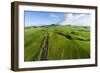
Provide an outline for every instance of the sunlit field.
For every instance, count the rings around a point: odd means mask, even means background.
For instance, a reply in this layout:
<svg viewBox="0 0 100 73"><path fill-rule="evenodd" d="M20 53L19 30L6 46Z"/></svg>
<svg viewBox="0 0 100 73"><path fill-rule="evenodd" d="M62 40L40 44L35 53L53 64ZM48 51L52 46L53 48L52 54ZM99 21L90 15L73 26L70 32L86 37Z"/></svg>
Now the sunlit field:
<svg viewBox="0 0 100 73"><path fill-rule="evenodd" d="M24 41L25 39L24 48L25 48L24 51L24 61L34 61L51 60L63 60L80 59L85 59L90 58L90 27L86 26L81 26L65 25L56 25L58 26L51 25L47 25L49 26L45 26L29 27L25 27L24 34Z"/></svg>

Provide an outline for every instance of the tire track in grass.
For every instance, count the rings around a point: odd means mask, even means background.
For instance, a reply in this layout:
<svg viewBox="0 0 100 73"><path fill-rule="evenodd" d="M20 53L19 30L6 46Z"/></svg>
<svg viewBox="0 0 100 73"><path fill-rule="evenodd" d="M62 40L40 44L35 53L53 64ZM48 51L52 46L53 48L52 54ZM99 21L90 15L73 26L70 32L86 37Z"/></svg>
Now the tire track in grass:
<svg viewBox="0 0 100 73"><path fill-rule="evenodd" d="M86 51L75 41L74 38L72 38L72 36L67 34L66 36L66 35L60 32L57 32L59 35L63 36L68 39L71 40L73 42L73 44L76 44L76 52L77 52L77 56L78 58L87 58L87 56L89 56L89 54L87 53L87 51ZM81 51L82 53L81 53L83 55L83 52L88 55L87 56L85 55L85 57L82 56L82 57L80 55L79 53ZM72 60L72 52L70 52L70 56ZM71 45L69 45L69 49ZM80 40L78 39L78 40ZM82 51L84 51L82 52ZM82 40L81 40L82 41ZM81 49L80 49L81 48Z"/></svg>
<svg viewBox="0 0 100 73"><path fill-rule="evenodd" d="M78 41L73 40L73 43L77 45L77 50L79 58L89 58L90 56L88 52L84 50L84 48L80 46L81 45L76 42ZM80 53L80 51L82 55L83 55L83 51L85 54L84 55L86 56L81 56Z"/></svg>
<svg viewBox="0 0 100 73"><path fill-rule="evenodd" d="M79 52L79 48L78 44L74 41L76 40L72 40L72 43L76 46L74 46L75 48L76 53L78 60L80 57ZM77 45L75 45L75 44L76 44Z"/></svg>
<svg viewBox="0 0 100 73"><path fill-rule="evenodd" d="M46 32L45 38L44 42L41 54L41 56L40 60L47 60L47 56L48 48L48 43L49 35L47 31Z"/></svg>
<svg viewBox="0 0 100 73"><path fill-rule="evenodd" d="M55 32L58 34L62 36L71 41L72 40L74 39L68 34L66 34L66 35L60 32ZM71 44L70 43L72 42L68 43L70 45L68 47L70 51L69 55L70 57L71 60L73 58L72 54L73 55L71 51L72 49L71 48Z"/></svg>
<svg viewBox="0 0 100 73"><path fill-rule="evenodd" d="M26 48L25 46L24 55L25 55L24 58L25 61L35 61L38 56L39 51L40 52L42 45L41 46L42 42L43 41L44 41L45 32L41 32L37 33L34 37L34 33L33 36L30 36L34 39L30 40L31 42ZM26 39L26 41L27 41L27 40ZM37 45L37 43L38 43L38 44Z"/></svg>
<svg viewBox="0 0 100 73"><path fill-rule="evenodd" d="M63 59L64 53L64 49L62 50L61 59Z"/></svg>
<svg viewBox="0 0 100 73"><path fill-rule="evenodd" d="M40 53L41 54L41 51L39 52L34 56L32 58L33 61L41 60L39 59L40 55L37 55ZM46 37L43 37L40 47L40 49L43 45L45 38Z"/></svg>

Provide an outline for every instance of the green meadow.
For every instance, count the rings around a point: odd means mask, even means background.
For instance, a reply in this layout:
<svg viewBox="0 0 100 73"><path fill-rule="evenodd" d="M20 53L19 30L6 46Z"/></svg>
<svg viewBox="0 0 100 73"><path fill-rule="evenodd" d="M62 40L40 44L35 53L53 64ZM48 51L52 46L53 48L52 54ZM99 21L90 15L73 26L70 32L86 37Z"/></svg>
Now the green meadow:
<svg viewBox="0 0 100 73"><path fill-rule="evenodd" d="M63 25L56 25L58 26L51 25L47 25L49 26L45 26L31 27L25 27L24 34L24 61L38 61L47 60L45 61L50 60L62 60L79 59L85 59L90 58L90 27L86 26L79 26Z"/></svg>

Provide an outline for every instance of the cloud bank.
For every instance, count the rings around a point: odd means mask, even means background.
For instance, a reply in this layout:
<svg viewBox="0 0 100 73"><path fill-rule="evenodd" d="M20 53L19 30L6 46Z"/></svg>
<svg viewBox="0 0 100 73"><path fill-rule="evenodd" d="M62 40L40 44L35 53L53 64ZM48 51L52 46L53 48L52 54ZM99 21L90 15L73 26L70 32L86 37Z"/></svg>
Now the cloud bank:
<svg viewBox="0 0 100 73"><path fill-rule="evenodd" d="M67 24L79 26L90 26L91 22L91 15L88 13L65 13L65 17L63 21L59 23L62 25L67 25Z"/></svg>

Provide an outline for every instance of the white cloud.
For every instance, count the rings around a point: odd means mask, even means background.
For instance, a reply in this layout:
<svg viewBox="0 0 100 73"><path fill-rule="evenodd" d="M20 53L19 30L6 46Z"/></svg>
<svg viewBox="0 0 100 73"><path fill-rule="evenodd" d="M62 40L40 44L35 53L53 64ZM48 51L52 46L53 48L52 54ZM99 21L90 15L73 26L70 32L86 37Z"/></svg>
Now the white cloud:
<svg viewBox="0 0 100 73"><path fill-rule="evenodd" d="M76 15L75 18L78 19L78 18L86 16L86 14L78 14L80 15Z"/></svg>
<svg viewBox="0 0 100 73"><path fill-rule="evenodd" d="M75 19L79 19L78 18L86 16L86 14L78 14L74 15L73 13L67 13L69 14L65 14L65 18L68 19L73 19L71 20Z"/></svg>
<svg viewBox="0 0 100 73"><path fill-rule="evenodd" d="M83 13L81 14L69 13L65 13L65 20L59 24L64 25L69 24L73 25L76 25L81 26L79 25L85 26L89 26L91 21L89 20L91 19L90 15L84 13L83 15Z"/></svg>
<svg viewBox="0 0 100 73"><path fill-rule="evenodd" d="M72 13L68 13L70 14L66 14L65 17L68 19L73 19L74 17Z"/></svg>

